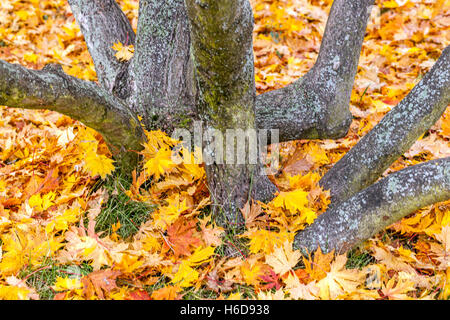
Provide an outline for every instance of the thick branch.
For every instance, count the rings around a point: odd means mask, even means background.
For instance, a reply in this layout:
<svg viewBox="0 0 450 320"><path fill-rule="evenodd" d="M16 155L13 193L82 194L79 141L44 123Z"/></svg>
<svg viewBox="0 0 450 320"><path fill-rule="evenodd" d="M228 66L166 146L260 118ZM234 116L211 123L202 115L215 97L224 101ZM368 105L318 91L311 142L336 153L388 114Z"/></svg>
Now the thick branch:
<svg viewBox="0 0 450 320"><path fill-rule="evenodd" d="M139 4L139 14L135 54L132 60L130 72L133 83L132 90L131 103L135 112L142 116L148 128L156 128L164 130L170 134L171 129L180 126L180 119L187 119L192 118L195 104L195 86L192 63L190 59L190 41L189 28L184 0L163 1L159 0L141 0Z"/></svg>
<svg viewBox="0 0 450 320"><path fill-rule="evenodd" d="M117 155L128 150L138 150L142 148L141 144L143 140L142 130L137 120L126 107L109 93L94 83L78 79L65 74L59 65L48 65L41 70L30 70L16 64L11 64L0 60L0 105L16 108L35 109L46 109L59 112L78 120L102 134L109 146L113 155Z"/></svg>
<svg viewBox="0 0 450 320"><path fill-rule="evenodd" d="M83 34L90 54L93 59L98 79L104 88L108 91L112 91L116 81L117 76L122 73L124 68L126 68L126 64L118 61L112 48L113 44L119 42L125 45L134 44L135 39L135 35L129 21L115 0L68 0L75 18L78 23Z"/></svg>
<svg viewBox="0 0 450 320"><path fill-rule="evenodd" d="M368 20L373 0L350 1L346 0L334 0L324 34L318 58L314 66L304 77L281 89L275 90L258 96L256 102L256 119L257 127L267 129L276 128L280 130L279 136L281 141L301 139L336 138L344 136L347 132L352 118L349 108L349 102Z"/></svg>
<svg viewBox="0 0 450 320"><path fill-rule="evenodd" d="M322 250L327 252L334 249L341 253L346 251L366 240L407 215L419 209L432 204L450 199L450 157L429 161L425 163L409 167L400 171L393 173L341 203L324 213L315 220L313 224L295 236L294 247L306 253L316 250L319 245Z"/></svg>
<svg viewBox="0 0 450 320"><path fill-rule="evenodd" d="M400 103L394 108L339 161L327 172L320 182L323 187L331 190L332 203L335 204L350 197L359 191L376 181L390 165L412 146L414 142L436 122L450 103L450 47L447 47L433 67Z"/></svg>

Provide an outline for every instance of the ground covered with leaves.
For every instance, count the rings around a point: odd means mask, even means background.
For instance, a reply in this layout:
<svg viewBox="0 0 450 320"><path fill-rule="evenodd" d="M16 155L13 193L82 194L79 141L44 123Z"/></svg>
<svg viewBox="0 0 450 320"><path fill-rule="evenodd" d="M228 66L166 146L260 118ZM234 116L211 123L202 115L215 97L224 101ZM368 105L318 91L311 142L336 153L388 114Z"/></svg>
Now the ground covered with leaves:
<svg viewBox="0 0 450 320"><path fill-rule="evenodd" d="M132 183L115 172L111 155L100 135L67 117L53 112L0 108L0 299L447 299L450 295L450 201L440 203L418 211L391 226L359 247L343 255L324 254L319 250L307 258L292 250L293 236L327 209L330 194L318 186L319 179L337 161L392 108L400 101L431 67L450 41L450 10L448 0L378 0L367 30L350 105L354 120L347 136L336 141L296 141L282 144L279 171L270 178L281 190L269 204L250 202L242 209L246 225L237 226L226 232L212 222L208 206L210 202L203 167L193 163L175 164L171 158L171 149L178 143L161 132L148 132L141 168L134 173ZM60 63L68 74L95 81L95 71L78 26L65 0L9 0L0 2L0 59L38 69L49 63ZM258 93L282 87L306 73L314 64L332 0L253 0L255 22L254 43ZM440 120L396 162L386 171L385 175L411 165L450 155L450 107ZM120 0L120 4L136 29L138 0ZM127 60L133 55L133 47L118 43L114 45L118 59ZM192 160L196 155L184 151L183 156ZM231 256L227 247L236 248Z"/></svg>

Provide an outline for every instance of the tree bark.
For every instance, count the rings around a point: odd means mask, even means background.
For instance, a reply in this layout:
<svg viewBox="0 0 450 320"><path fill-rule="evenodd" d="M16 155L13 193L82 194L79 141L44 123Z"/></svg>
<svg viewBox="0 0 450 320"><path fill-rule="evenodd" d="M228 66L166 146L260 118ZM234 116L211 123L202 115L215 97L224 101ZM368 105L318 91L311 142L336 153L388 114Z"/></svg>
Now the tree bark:
<svg viewBox="0 0 450 320"><path fill-rule="evenodd" d="M413 143L437 121L450 103L450 47L447 47L433 67L400 103L394 108L341 159L325 174L320 183L324 189L331 189L332 206L350 197L376 181L382 174L394 161L411 147Z"/></svg>
<svg viewBox="0 0 450 320"><path fill-rule="evenodd" d="M354 1L342 0L335 0L332 6L321 45L318 58L313 68L302 78L283 88L259 95L256 100L256 123L258 128L279 128L280 141L303 139L338 138L346 135L352 118L349 108L349 102L368 20L373 0Z"/></svg>
<svg viewBox="0 0 450 320"><path fill-rule="evenodd" d="M135 152L127 152L131 150L140 150L143 139L142 129L135 117L125 105L105 90L92 82L85 81L65 74L60 65L48 65L41 70L29 70L20 65L8 63L0 59L0 104L15 108L38 109L46 109L59 112L78 120L102 134L115 157L124 160L127 167L134 166L136 162L129 162L137 159Z"/></svg>
<svg viewBox="0 0 450 320"><path fill-rule="evenodd" d="M288 86L256 97L252 45L253 14L248 0L173 0L169 1L141 0L135 54L130 63L118 63L111 46L118 41L128 45L134 43L135 38L128 21L114 0L68 0L80 25L96 67L101 86L66 75L59 66L50 65L41 70L29 70L21 66L0 61L0 104L12 107L55 110L80 121L102 134L114 156L122 160L120 165L126 170L136 165L136 151L141 149L144 136L136 115L141 115L148 129L162 129L169 133L175 127L191 127L192 120L199 117L206 129L215 129L228 140L222 142L223 159L214 158L216 150L206 149L206 157L214 160L206 163L207 179L213 204L212 210L217 222L228 229L243 222L240 210L251 197L264 201L271 198L276 189L263 173L262 162L250 163L250 156L241 164L234 158L240 143L247 146L252 142L247 133L254 129L280 129L280 141L304 138L336 138L346 134L351 119L348 104L372 0L353 1L335 0L331 10L317 62L307 75ZM312 225L295 237L295 247L312 251L319 245L325 250L346 250L416 209L449 198L449 158L432 161L397 172L369 187L389 165L411 146L414 141L438 119L449 103L450 51L448 47L431 70L403 101L395 108L324 176L320 184L332 192L333 206ZM206 137L205 147L215 138ZM257 139L257 151L263 142ZM233 155L226 149L232 145Z"/></svg>
<svg viewBox="0 0 450 320"><path fill-rule="evenodd" d="M78 23L83 34L90 54L94 62L98 80L106 90L112 92L115 84L118 81L117 76L123 73L123 69L126 68L126 63L121 62L116 59L114 50L112 48L113 44L119 42L125 45L129 45L134 44L135 38L134 32L127 18L115 0L68 0L75 18Z"/></svg>
<svg viewBox="0 0 450 320"><path fill-rule="evenodd" d="M450 157L448 157L412 166L391 174L385 178L358 193L328 210L317 218L312 225L301 231L295 236L294 247L301 250L304 254L310 253L320 247L325 253L334 250L339 253L343 253L366 240L407 215L419 209L435 203L450 199Z"/></svg>
<svg viewBox="0 0 450 320"><path fill-rule="evenodd" d="M189 28L184 0L163 1L159 0L141 0L139 4L139 14L135 54L132 60L130 70L132 86L131 104L134 111L142 117L147 129L160 129L170 134L174 128L187 127L191 125L195 116L196 94L196 85L194 80L193 67L190 57L190 39Z"/></svg>
<svg viewBox="0 0 450 320"><path fill-rule="evenodd" d="M199 95L198 112L206 128L215 128L226 138L228 129L241 130L246 133L248 129L255 129L255 113L254 104L256 93L254 79L254 66L252 41L253 19L252 9L248 0L226 0L222 1L208 0L186 0L187 9L190 27L192 54ZM206 174L211 196L214 203L213 210L217 222L223 226L241 224L243 220L240 210L249 199L250 192L261 198L269 198L276 189L263 174L261 164L238 164L228 153L224 155L223 163L214 160L206 164ZM235 151L237 147L233 137L224 142L222 151L226 149L225 145L231 146ZM215 155L206 153L206 157Z"/></svg>

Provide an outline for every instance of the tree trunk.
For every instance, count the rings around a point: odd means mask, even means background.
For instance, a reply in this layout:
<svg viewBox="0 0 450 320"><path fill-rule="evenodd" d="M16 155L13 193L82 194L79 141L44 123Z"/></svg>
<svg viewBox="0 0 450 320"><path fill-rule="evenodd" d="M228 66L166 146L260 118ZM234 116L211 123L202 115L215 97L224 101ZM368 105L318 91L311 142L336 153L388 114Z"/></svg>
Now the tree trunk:
<svg viewBox="0 0 450 320"><path fill-rule="evenodd" d="M170 135L174 128L189 127L195 118L196 92L196 86L194 78L192 61L190 57L190 36L184 0L163 1L157 0L141 0L139 4L139 14L135 54L131 61L130 70L131 95L129 101L135 113L141 116L148 130L161 129Z"/></svg>
<svg viewBox="0 0 450 320"><path fill-rule="evenodd" d="M230 151L226 148L230 146L233 152L222 152L224 159L217 159L217 149L215 154L207 153L204 155L212 160L206 163L206 173L211 197L214 203L213 212L219 224L223 226L242 225L243 221L240 210L249 199L251 192L259 198L268 198L275 189L264 174L261 164L235 163L240 159L234 159L238 142L234 141L239 135L255 128L255 114L254 103L256 95L254 75L253 47L252 42L253 18L252 9L248 0L226 0L222 1L208 0L202 1L186 0L187 9L189 20L192 45L192 55L198 88L198 113L207 130L215 129L224 137L223 142L218 149ZM247 140L249 147L253 147L252 142ZM207 139L204 143L213 143ZM233 131L237 136L230 135ZM253 185L254 191L250 189Z"/></svg>

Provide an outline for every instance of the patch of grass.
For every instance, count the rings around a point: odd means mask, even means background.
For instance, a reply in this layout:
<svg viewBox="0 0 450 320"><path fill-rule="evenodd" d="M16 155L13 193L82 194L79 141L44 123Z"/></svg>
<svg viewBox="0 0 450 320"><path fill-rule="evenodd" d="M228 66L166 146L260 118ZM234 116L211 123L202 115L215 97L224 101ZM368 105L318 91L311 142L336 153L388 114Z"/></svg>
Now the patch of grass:
<svg viewBox="0 0 450 320"><path fill-rule="evenodd" d="M126 190L129 190L131 183L127 178L119 175L115 175L104 180L101 186L106 189L109 195L108 201L104 205L100 213L96 219L96 232L104 232L104 235L109 235L113 232L112 225L120 221L120 228L116 231L118 235L124 239L126 239L132 236L138 231L141 224L149 219L152 212L154 211L155 207L146 203L131 200L125 193Z"/></svg>
<svg viewBox="0 0 450 320"><path fill-rule="evenodd" d="M28 267L19 273L19 278L26 282L28 286L34 288L39 295L40 300L52 300L56 293L52 287L55 283L57 277L72 278L80 278L92 272L92 267L84 263L80 265L58 265L58 263L51 259L46 259L41 265L33 267L34 268Z"/></svg>
<svg viewBox="0 0 450 320"><path fill-rule="evenodd" d="M219 295L215 292L211 290L200 288L199 290L195 290L195 288L191 288L183 293L184 294L182 299L185 300L196 300L213 299L217 299Z"/></svg>
<svg viewBox="0 0 450 320"><path fill-rule="evenodd" d="M347 253L347 257L348 259L346 264L346 268L351 269L361 269L370 264L375 262L375 260L368 252L362 251L357 248L352 250L351 250Z"/></svg>
<svg viewBox="0 0 450 320"><path fill-rule="evenodd" d="M239 284L235 286L237 290L233 290L230 294L238 292L241 294L243 300L244 299L248 298L251 299L255 299L257 296L255 292L255 288L251 286L245 285L241 285Z"/></svg>
<svg viewBox="0 0 450 320"><path fill-rule="evenodd" d="M249 254L249 250L248 245L249 239L238 236L243 233L232 228L226 231L222 237L222 244L216 248L215 253L222 257L226 257L230 258L235 257L241 257L245 258Z"/></svg>

